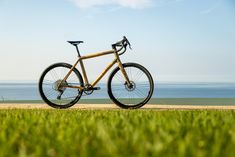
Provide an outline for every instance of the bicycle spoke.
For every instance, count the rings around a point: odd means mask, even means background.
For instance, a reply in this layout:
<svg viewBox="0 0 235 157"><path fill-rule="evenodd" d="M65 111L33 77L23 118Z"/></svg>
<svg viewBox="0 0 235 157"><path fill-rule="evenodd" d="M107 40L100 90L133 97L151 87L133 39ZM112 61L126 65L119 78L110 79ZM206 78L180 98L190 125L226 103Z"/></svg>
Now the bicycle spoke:
<svg viewBox="0 0 235 157"><path fill-rule="evenodd" d="M123 76L118 73L116 75L116 79L121 83L123 83Z"/></svg>
<svg viewBox="0 0 235 157"><path fill-rule="evenodd" d="M121 70L117 71L113 77L113 81L111 83L111 87L112 93L114 97L121 105L126 107L131 106L135 106L142 105L142 103L149 99L150 96L152 95L151 88L150 78L149 77L143 69L142 71L142 67L129 65L124 67L130 81L131 86L124 82L126 82L125 78L120 76ZM121 83L121 84L116 82L117 79L119 83L120 81Z"/></svg>
<svg viewBox="0 0 235 157"><path fill-rule="evenodd" d="M69 76L67 80L63 81L64 78L69 71L71 67L67 67L67 65L63 64L56 64L58 65L53 65L52 68L47 71L44 76L40 86L42 86L41 89L40 93L43 93L45 101L50 104L60 106L64 106L72 104L74 104L75 100L81 96L79 93L79 89L75 88L73 88L63 87L68 85L71 86L81 86L81 82L79 76L73 70L72 72ZM57 97L60 96L60 98Z"/></svg>

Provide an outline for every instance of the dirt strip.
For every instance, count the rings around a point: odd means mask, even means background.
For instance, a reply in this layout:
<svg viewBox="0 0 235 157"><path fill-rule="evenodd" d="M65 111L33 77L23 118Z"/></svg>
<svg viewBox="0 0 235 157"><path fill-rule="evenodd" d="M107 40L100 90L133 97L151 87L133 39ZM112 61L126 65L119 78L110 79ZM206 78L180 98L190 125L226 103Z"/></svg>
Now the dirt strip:
<svg viewBox="0 0 235 157"><path fill-rule="evenodd" d="M180 110L187 110L194 109L192 110L199 109L207 109L226 110L235 110L235 106L204 106L186 105L164 105L152 104L148 104L144 106L140 109L161 109ZM24 103L26 104L18 103L12 103L6 104L2 103L1 105L0 103L0 109L52 109L51 107L46 104L30 104ZM90 110L97 109L120 109L119 107L113 104L77 104L70 108L71 109L86 109Z"/></svg>

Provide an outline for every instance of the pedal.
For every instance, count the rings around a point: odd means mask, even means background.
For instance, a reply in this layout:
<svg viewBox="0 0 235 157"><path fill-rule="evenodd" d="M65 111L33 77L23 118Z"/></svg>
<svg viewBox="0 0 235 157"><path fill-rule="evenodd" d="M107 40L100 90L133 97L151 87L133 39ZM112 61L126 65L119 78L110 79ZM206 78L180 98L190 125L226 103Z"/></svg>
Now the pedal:
<svg viewBox="0 0 235 157"><path fill-rule="evenodd" d="M93 87L92 90L100 90L102 88L98 87Z"/></svg>

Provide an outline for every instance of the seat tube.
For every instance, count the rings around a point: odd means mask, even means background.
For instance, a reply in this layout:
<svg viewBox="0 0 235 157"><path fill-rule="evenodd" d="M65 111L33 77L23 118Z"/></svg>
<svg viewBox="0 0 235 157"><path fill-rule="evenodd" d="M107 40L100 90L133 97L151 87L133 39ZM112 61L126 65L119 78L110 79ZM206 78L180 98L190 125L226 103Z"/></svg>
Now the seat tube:
<svg viewBox="0 0 235 157"><path fill-rule="evenodd" d="M83 62L83 60L81 58L80 64L82 71L85 83L86 84L90 83L88 81L88 80L85 68Z"/></svg>
<svg viewBox="0 0 235 157"><path fill-rule="evenodd" d="M125 69L124 68L121 61L119 56L117 52L115 52L115 56L117 60L118 65L128 85L130 85L131 84L128 76Z"/></svg>
<svg viewBox="0 0 235 157"><path fill-rule="evenodd" d="M77 45L76 44L76 48L78 55L79 60L80 58L80 64L83 75L83 77L86 85L87 84L89 83L88 80L85 68L83 63L83 59L82 59Z"/></svg>

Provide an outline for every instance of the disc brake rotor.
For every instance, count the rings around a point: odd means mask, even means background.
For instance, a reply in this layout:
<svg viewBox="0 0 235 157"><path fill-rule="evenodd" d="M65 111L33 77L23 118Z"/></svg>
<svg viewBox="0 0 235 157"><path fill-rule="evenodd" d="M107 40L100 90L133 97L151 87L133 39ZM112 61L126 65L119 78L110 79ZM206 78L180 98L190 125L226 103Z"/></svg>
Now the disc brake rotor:
<svg viewBox="0 0 235 157"><path fill-rule="evenodd" d="M125 89L130 92L135 90L136 86L136 84L132 81L130 81L130 85L129 86L127 82L123 85L125 85Z"/></svg>

